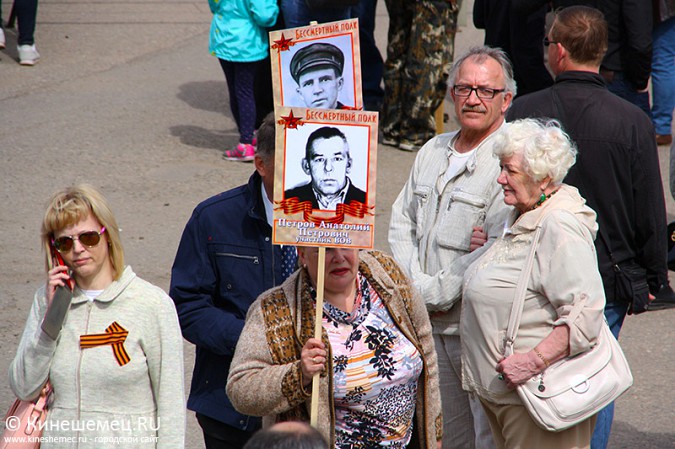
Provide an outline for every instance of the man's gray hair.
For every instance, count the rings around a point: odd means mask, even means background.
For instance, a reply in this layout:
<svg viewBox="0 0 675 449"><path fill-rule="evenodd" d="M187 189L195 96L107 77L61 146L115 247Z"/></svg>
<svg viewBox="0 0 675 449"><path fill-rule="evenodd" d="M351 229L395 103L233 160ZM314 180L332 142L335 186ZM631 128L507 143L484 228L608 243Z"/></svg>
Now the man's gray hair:
<svg viewBox="0 0 675 449"><path fill-rule="evenodd" d="M506 53L499 48L494 48L486 46L473 47L456 60L451 70L448 82L450 89L455 85L457 74L462 64L469 59L474 59L477 63L482 63L489 58L496 60L502 68L503 74L505 81L505 91L511 93L515 97L517 93L517 87L514 77L512 65Z"/></svg>

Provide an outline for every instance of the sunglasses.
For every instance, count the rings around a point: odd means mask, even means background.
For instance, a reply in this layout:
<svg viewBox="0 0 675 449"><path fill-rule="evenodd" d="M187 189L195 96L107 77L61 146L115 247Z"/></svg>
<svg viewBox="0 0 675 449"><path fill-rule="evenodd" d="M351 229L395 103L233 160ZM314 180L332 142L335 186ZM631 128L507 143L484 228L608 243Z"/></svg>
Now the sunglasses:
<svg viewBox="0 0 675 449"><path fill-rule="evenodd" d="M549 40L548 36L545 36L543 39L543 44L546 48L547 47L552 44L557 44L560 42L554 41Z"/></svg>
<svg viewBox="0 0 675 449"><path fill-rule="evenodd" d="M52 243L59 253L65 253L71 251L73 248L75 240L78 240L83 245L89 248L93 247L99 244L102 235L105 231L105 227L102 227L100 232L94 231L87 231L75 236L62 236L56 239L52 239Z"/></svg>

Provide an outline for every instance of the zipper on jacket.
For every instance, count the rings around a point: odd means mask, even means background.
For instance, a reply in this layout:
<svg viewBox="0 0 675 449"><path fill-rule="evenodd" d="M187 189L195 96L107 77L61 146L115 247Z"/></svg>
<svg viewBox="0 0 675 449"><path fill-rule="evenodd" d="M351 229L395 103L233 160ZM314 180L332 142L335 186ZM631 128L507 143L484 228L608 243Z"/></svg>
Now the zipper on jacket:
<svg viewBox="0 0 675 449"><path fill-rule="evenodd" d="M271 270L272 286L275 287L277 286L276 278L275 263L275 256L274 245L271 245L271 250L272 254L271 261ZM284 279L279 283L282 283L286 280Z"/></svg>
<svg viewBox="0 0 675 449"><path fill-rule="evenodd" d="M230 257L242 259L250 260L255 264L259 264L259 260L258 256L254 256L242 255L230 253L215 253L216 256L226 257Z"/></svg>
<svg viewBox="0 0 675 449"><path fill-rule="evenodd" d="M79 426L79 422L81 419L81 372L82 360L84 352L81 348L80 350L76 374L77 396L77 414L78 428ZM87 315L85 323L85 335L89 333L89 324L91 313L93 306L93 300L88 300L87 309ZM79 448L79 437L80 432L78 429L77 434L77 448Z"/></svg>

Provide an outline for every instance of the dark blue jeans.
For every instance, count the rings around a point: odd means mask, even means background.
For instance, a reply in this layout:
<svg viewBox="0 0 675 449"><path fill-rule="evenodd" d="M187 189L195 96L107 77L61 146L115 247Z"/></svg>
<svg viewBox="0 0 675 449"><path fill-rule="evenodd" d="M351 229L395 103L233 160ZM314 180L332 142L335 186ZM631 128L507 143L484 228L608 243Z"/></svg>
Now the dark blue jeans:
<svg viewBox="0 0 675 449"><path fill-rule="evenodd" d="M597 414L597 419L591 442L591 449L606 449L609 440L614 413L614 403L611 403ZM618 339L620 330L624 321L628 308L628 303L615 301L606 303L604 314L613 335Z"/></svg>
<svg viewBox="0 0 675 449"><path fill-rule="evenodd" d="M239 142L246 144L251 144L253 137L256 121L256 106L254 89L257 72L262 62L234 62L218 59L226 78L229 93L230 107L240 135Z"/></svg>
<svg viewBox="0 0 675 449"><path fill-rule="evenodd" d="M315 21L319 23L332 22L351 18L350 12L352 7L343 7L316 9L310 9L304 0L281 0L281 10L283 14L284 20L287 28L292 28L309 25L310 21Z"/></svg>
<svg viewBox="0 0 675 449"><path fill-rule="evenodd" d="M34 45L34 34L36 23L38 0L14 0L14 11L16 15L18 24L18 45ZM0 20L0 28L2 28L2 20ZM1 0L0 1L0 12L1 10Z"/></svg>
<svg viewBox="0 0 675 449"><path fill-rule="evenodd" d="M351 8L351 18L359 18L359 31L362 83L362 90L364 105L364 109L374 111L379 111L381 107L384 95L384 91L382 85L384 62L376 43L374 35L377 0L361 0L358 5Z"/></svg>
<svg viewBox="0 0 675 449"><path fill-rule="evenodd" d="M653 30L653 52L652 71L653 105L652 111L656 134L667 135L672 133L672 117L675 106L675 16L660 24Z"/></svg>

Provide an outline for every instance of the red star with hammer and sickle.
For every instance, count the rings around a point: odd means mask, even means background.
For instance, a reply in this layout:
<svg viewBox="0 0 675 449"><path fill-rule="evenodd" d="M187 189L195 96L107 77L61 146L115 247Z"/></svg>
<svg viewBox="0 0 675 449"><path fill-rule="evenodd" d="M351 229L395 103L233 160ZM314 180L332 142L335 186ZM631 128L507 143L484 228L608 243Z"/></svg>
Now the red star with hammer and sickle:
<svg viewBox="0 0 675 449"><path fill-rule="evenodd" d="M288 116L281 116L281 120L279 120L277 124L284 125L285 129L297 129L297 127L303 125L304 123L302 120L303 117L294 117L292 109Z"/></svg>
<svg viewBox="0 0 675 449"><path fill-rule="evenodd" d="M286 39L282 32L281 39L274 41L274 43L272 47L273 49L277 49L278 52L285 51L289 50L289 47L295 45L295 43L292 38L288 39Z"/></svg>

